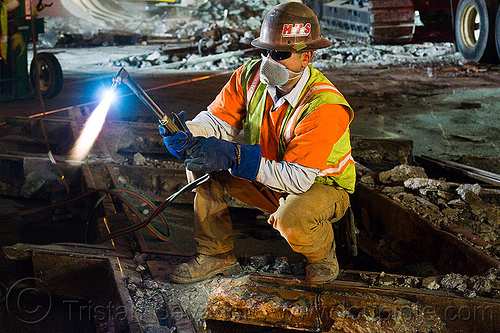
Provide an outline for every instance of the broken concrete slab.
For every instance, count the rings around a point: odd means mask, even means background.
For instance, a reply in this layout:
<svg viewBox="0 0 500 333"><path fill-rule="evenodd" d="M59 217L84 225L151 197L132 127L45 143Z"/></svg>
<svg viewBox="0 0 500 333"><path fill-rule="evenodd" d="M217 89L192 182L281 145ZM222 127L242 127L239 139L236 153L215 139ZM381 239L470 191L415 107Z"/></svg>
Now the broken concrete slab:
<svg viewBox="0 0 500 333"><path fill-rule="evenodd" d="M398 201L390 199L395 196L390 193L389 197L366 185L360 183L352 199L353 208L356 215L361 222L358 238L358 247L389 267L396 267L410 258L420 261L434 262L436 266L446 271L450 270L455 271L463 270L471 274L481 273L499 264L498 260L465 243L458 238L439 229L443 218L438 207L427 200L423 200L417 196L411 196L411 199ZM448 263L459 254L461 261L456 262L451 266L446 267ZM384 247L377 240L384 241ZM440 258L436 257L436 253L440 253ZM410 209L405 207L415 207Z"/></svg>
<svg viewBox="0 0 500 333"><path fill-rule="evenodd" d="M489 256L498 260L500 252L498 247L500 230L499 229L500 208L498 202L499 191L494 188L483 189L479 184L472 184L453 182L448 182L442 179L438 180L425 177L409 178L404 181L404 187L400 186L398 182L387 181L394 173L396 181L407 176L407 172L398 172L398 169L407 170L408 166L397 167L392 170L375 174L369 170L359 169L360 173L358 178L363 186L358 186L358 194L361 187L364 191L364 185L376 189L410 210L415 212L433 226L438 229L445 230L455 235L464 242L475 247ZM372 235L373 226L370 226L370 219L375 215L371 213L360 213L363 227ZM386 249L386 254L383 260L391 258L395 259L393 265L397 265L397 256L389 256L388 253L395 253L399 251ZM391 230L392 227L384 226L383 230ZM380 182L381 175L385 183ZM371 246L377 247L375 243Z"/></svg>
<svg viewBox="0 0 500 333"><path fill-rule="evenodd" d="M378 175L379 182L386 185L396 186L399 185L403 185L405 181L411 178L427 178L424 168L405 164L404 164L393 167L391 170L380 172Z"/></svg>

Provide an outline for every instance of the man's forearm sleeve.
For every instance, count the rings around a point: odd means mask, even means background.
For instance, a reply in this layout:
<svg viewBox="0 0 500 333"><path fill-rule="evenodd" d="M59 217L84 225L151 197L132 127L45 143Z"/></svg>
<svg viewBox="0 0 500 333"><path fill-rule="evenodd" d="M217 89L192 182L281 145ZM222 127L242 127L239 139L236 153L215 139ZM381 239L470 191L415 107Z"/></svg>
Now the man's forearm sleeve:
<svg viewBox="0 0 500 333"><path fill-rule="evenodd" d="M240 131L226 122L218 118L209 111L201 111L193 120L185 122L187 126L194 136L198 136L209 137L214 136L214 137L230 141L233 141Z"/></svg>
<svg viewBox="0 0 500 333"><path fill-rule="evenodd" d="M319 169L305 167L295 163L291 163L283 161L279 162L269 160L265 158L262 158L256 180L257 181L273 190L280 192L284 192L298 194L305 192L310 188L319 172Z"/></svg>

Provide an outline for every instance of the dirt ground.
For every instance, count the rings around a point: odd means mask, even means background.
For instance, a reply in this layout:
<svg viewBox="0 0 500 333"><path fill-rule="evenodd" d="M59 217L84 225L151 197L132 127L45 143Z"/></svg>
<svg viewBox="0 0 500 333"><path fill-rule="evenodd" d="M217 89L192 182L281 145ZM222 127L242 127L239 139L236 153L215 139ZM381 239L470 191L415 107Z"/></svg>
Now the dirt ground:
<svg viewBox="0 0 500 333"><path fill-rule="evenodd" d="M427 155L453 159L464 154L496 158L500 150L500 133L497 128L500 121L500 68L479 66L472 64L458 65L454 63L440 64L427 61L407 65L377 66L358 65L321 70L344 95L355 111L355 117L351 125L351 134L369 137L407 139L414 141L414 155ZM89 49L76 50L66 50L57 54L66 75L62 93L54 99L45 101L46 109L50 110L91 101L95 97L89 92L96 87L87 87L84 85L101 80L110 84L110 78L120 70L115 66L103 66L96 59L113 59L108 50L101 54L95 48L95 60L89 64ZM176 110L186 110L188 120L208 106L218 92L229 78L231 71L207 80L152 91L150 95L164 111ZM160 68L150 67L144 69L127 68L133 78L146 89L207 74L207 72L164 70ZM0 102L0 119L8 115L26 115L38 113L40 109L35 97L21 101ZM144 121L154 120L150 112L137 111L139 103L134 105L120 105L116 116L111 110L108 117L123 118L125 113L142 112L135 120ZM111 52L115 58L123 57L128 51L117 48ZM142 53L150 52L152 47L146 47ZM141 53L140 47L136 52Z"/></svg>
<svg viewBox="0 0 500 333"><path fill-rule="evenodd" d="M497 68L480 71L463 66L451 68L447 71L438 69L430 73L425 69L415 69L400 67L374 68L346 68L324 72L344 94L355 110L355 118L351 125L351 134L369 137L407 139L414 141L414 155L428 155L452 159L462 155L472 155L496 158L500 151L500 137L498 129L500 122L500 74Z"/></svg>

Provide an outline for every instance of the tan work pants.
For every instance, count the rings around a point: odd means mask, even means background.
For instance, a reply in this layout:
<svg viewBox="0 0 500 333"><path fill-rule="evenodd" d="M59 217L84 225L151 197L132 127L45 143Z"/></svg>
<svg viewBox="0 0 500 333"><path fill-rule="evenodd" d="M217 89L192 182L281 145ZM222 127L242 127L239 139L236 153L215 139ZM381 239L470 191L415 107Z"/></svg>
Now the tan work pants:
<svg viewBox="0 0 500 333"><path fill-rule="evenodd" d="M268 221L287 241L294 251L303 254L310 263L324 258L328 255L334 241L334 236L331 224L342 218L349 206L349 198L347 193L331 186L314 183L308 191L297 195L293 194L284 195L243 179L233 177L228 171L212 172L210 179L199 186L195 189L194 210L194 238L197 243L197 252L210 255L227 252L233 249L232 228L228 207L225 201L224 188L229 195L263 211L271 214ZM202 175L187 171L188 181L192 181Z"/></svg>

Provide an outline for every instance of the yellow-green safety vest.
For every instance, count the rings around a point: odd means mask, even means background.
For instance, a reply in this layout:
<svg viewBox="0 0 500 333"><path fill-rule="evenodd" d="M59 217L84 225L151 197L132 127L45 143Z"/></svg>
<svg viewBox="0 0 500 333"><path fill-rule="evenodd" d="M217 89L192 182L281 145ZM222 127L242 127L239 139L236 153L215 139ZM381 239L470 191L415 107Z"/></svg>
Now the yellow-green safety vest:
<svg viewBox="0 0 500 333"><path fill-rule="evenodd" d="M345 99L327 78L319 71L309 64L310 75L309 79L300 95L299 100L295 108L289 105L282 124L278 141L279 161L283 158L288 144L293 137L293 132L298 123L320 106L326 104L339 104L348 108L351 122L353 118L353 110ZM267 95L267 85L260 82L258 73L261 59L255 59L246 63L242 73L242 86L245 93L246 116L243 122L244 135L249 144L258 144L260 139L260 131L264 113ZM349 193L354 193L356 177L355 166L351 151L349 127L335 144L327 160L327 164L332 167L320 171L314 182L333 186L344 189Z"/></svg>
<svg viewBox="0 0 500 333"><path fill-rule="evenodd" d="M6 5L2 0L0 8L0 57L4 60L2 61L6 61L7 57L8 45L8 22Z"/></svg>
<svg viewBox="0 0 500 333"><path fill-rule="evenodd" d="M7 61L8 47L8 12L13 10L19 6L19 0L0 0L0 59L1 57L5 63Z"/></svg>

